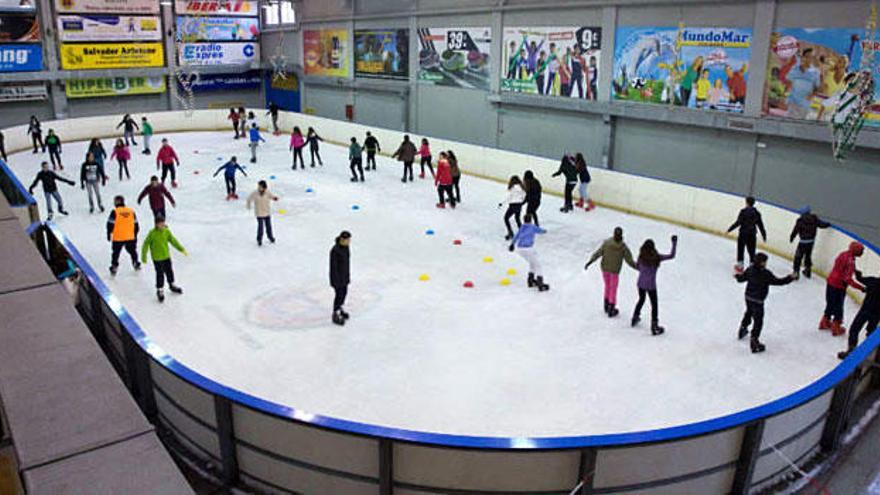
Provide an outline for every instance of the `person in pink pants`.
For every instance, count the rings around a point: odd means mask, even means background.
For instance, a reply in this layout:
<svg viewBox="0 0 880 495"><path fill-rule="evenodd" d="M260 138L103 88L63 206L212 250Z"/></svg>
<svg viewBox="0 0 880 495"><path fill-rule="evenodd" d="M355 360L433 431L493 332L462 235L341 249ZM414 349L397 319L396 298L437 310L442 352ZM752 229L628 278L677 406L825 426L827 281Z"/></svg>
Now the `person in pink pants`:
<svg viewBox="0 0 880 495"><path fill-rule="evenodd" d="M622 228L616 227L612 237L604 241L600 248L594 252L585 266L585 270L589 269L590 265L601 258L601 266L604 285L604 299L605 313L612 318L618 315L620 311L616 308L617 300L617 293L619 282L619 276L624 260L632 269L637 269L630 250L624 241Z"/></svg>

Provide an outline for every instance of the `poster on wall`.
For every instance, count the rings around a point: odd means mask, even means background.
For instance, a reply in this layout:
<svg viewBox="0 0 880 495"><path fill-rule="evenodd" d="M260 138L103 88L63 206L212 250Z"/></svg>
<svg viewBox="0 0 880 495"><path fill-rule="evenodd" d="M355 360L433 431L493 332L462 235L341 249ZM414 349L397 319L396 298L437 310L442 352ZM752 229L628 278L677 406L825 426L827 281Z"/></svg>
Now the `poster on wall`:
<svg viewBox="0 0 880 495"><path fill-rule="evenodd" d="M265 91L267 103L272 102L276 104L283 110L294 112L301 112L301 107L300 87L297 75L293 73L287 73L280 77L279 75L268 72L265 75Z"/></svg>
<svg viewBox="0 0 880 495"><path fill-rule="evenodd" d="M40 27L39 22L36 16L26 15L27 16L16 15L0 14L0 43L21 42L35 42L40 40Z"/></svg>
<svg viewBox="0 0 880 495"><path fill-rule="evenodd" d="M256 0L176 0L175 5L175 12L179 15L206 15L259 16L259 2Z"/></svg>
<svg viewBox="0 0 880 495"><path fill-rule="evenodd" d="M43 69L42 56L42 45L38 44L0 44L0 72L12 72L39 71Z"/></svg>
<svg viewBox="0 0 880 495"><path fill-rule="evenodd" d="M829 122L840 100L846 93L846 85L849 77L858 71L867 41L862 39L864 35L864 28L803 29L795 28L779 30L771 35L767 85L765 89L764 110L767 115L788 118ZM864 125L878 127L880 122L880 80L876 70L874 74L875 94Z"/></svg>
<svg viewBox="0 0 880 495"><path fill-rule="evenodd" d="M348 64L348 31L344 29L323 29L319 30L303 30L303 55L305 74L310 75L344 77L348 76L349 69Z"/></svg>
<svg viewBox="0 0 880 495"><path fill-rule="evenodd" d="M69 80L65 82L65 92L68 98L80 98L107 97L152 94L158 94L166 92L166 82L164 76L156 77L129 77L95 78L75 80Z"/></svg>
<svg viewBox="0 0 880 495"><path fill-rule="evenodd" d="M95 15L62 15L58 17L58 33L61 40L66 42L75 41L157 41L162 39L161 21L158 16L147 16L105 15L97 14Z"/></svg>
<svg viewBox="0 0 880 495"><path fill-rule="evenodd" d="M474 89L489 90L491 66L490 62L491 40L491 28L470 28L420 28L418 32L420 44L418 80L424 83Z"/></svg>
<svg viewBox="0 0 880 495"><path fill-rule="evenodd" d="M194 92L226 91L249 90L258 89L262 81L260 72L256 71L251 71L246 73L236 74L202 74L199 79L192 83L192 88Z"/></svg>
<svg viewBox="0 0 880 495"><path fill-rule="evenodd" d="M21 13L36 12L36 0L0 0L0 12L12 12Z"/></svg>
<svg viewBox="0 0 880 495"><path fill-rule="evenodd" d="M407 79L409 75L409 31L405 29L370 29L370 30L354 30L354 57L355 75L359 77L367 77L393 79Z"/></svg>
<svg viewBox="0 0 880 495"><path fill-rule="evenodd" d="M60 49L61 68L67 70L86 69L98 69L144 67L162 67L164 63L164 52L162 43L113 43L91 44L76 44L62 43Z"/></svg>
<svg viewBox="0 0 880 495"><path fill-rule="evenodd" d="M640 102L669 104L709 110L743 112L747 92L748 64L751 52L751 29L716 27L685 27L681 32L681 45L676 56L676 49L679 27L618 27L616 37L612 94L614 99Z"/></svg>
<svg viewBox="0 0 880 495"><path fill-rule="evenodd" d="M7 102L35 101L48 100L48 90L45 84L41 83L38 84L1 85L0 86L0 103Z"/></svg>
<svg viewBox="0 0 880 495"><path fill-rule="evenodd" d="M501 90L522 93L596 100L597 93L602 31L600 27L514 27L504 29L503 45Z"/></svg>
<svg viewBox="0 0 880 495"><path fill-rule="evenodd" d="M258 18L254 17L206 17L178 16L176 20L178 41L188 40L197 41L256 41L260 33Z"/></svg>
<svg viewBox="0 0 880 495"><path fill-rule="evenodd" d="M57 14L72 13L104 13L127 14L159 14L160 10L159 0L54 0Z"/></svg>
<svg viewBox="0 0 880 495"><path fill-rule="evenodd" d="M183 43L178 46L178 62L182 65L204 66L225 65L240 65L249 64L260 61L259 45L255 43L207 43Z"/></svg>

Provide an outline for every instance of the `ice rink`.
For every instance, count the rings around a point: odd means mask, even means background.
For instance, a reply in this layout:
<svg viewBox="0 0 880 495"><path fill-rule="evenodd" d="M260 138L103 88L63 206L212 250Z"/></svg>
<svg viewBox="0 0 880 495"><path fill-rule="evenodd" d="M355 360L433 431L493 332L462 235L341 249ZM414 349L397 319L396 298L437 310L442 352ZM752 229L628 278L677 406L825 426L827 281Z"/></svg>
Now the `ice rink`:
<svg viewBox="0 0 880 495"><path fill-rule="evenodd" d="M383 156L365 183L350 183L346 149L323 143L324 167L292 171L287 136L266 136L258 164L250 165L246 140L233 141L231 131L154 136L153 157L132 148L131 180L119 182L115 162L106 162L110 181L103 191L106 213L89 215L86 191L59 184L70 216L55 219L152 339L177 360L212 379L256 396L310 413L398 428L467 435L541 437L629 432L678 425L716 417L768 402L809 384L835 366L845 341L815 329L824 305L824 279L817 278L770 290L763 338L768 352L756 356L735 336L742 313L744 287L732 279L735 243L723 238L606 209L562 215L560 198L545 194L540 219L548 234L538 237L537 247L551 291L540 294L525 287L526 264L508 250L499 202L505 197L505 185L467 176L462 179L463 204L456 210L438 210L432 180L400 183L401 165ZM161 137L168 137L182 159L176 208L168 208L168 226L191 255L172 254L177 280L186 293L156 302L152 263L135 273L124 256L117 277L109 276L110 245L105 238L105 223L115 194L124 194L130 205L155 171L155 154ZM651 337L647 304L639 328L628 324L636 298L636 271L623 267L618 318L609 320L602 311L602 283L598 264L584 273L584 261L619 224L634 255L645 238L654 238L661 252L669 252L671 233L680 237L678 258L661 266L658 277L661 322L667 334ZM330 323L332 295L328 280L328 254L335 236L343 229L353 232L348 324L341 328ZM273 220L278 244L256 247L256 220L243 201L261 179L266 179L278 200ZM248 177L239 177L239 201L226 202L222 175L210 177L233 153L247 169ZM10 166L28 187L46 155L25 152L10 157ZM86 143L64 143L65 176L77 181ZM147 200L138 207L142 240L153 223ZM770 268L780 277L790 272L789 261L771 257ZM500 283L510 268L518 270L508 287ZM848 300L846 318L848 324L857 307ZM45 215L43 192L38 185L35 194ZM393 151L398 143L383 142L383 151ZM104 139L108 154L114 141Z"/></svg>

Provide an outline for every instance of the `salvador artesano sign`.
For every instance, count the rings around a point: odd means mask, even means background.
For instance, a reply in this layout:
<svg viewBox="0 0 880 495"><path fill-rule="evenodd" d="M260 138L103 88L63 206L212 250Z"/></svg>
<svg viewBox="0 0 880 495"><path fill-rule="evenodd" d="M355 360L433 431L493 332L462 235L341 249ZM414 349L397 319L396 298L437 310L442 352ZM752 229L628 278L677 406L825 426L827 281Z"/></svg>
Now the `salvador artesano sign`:
<svg viewBox="0 0 880 495"><path fill-rule="evenodd" d="M115 43L93 44L70 44L62 43L60 52L62 69L68 70L75 69L96 69L142 67L160 67L164 65L164 53L162 43Z"/></svg>
<svg viewBox="0 0 880 495"><path fill-rule="evenodd" d="M259 45L252 43L187 43L179 45L178 54L178 60L180 65L196 65L200 66L213 65L245 65L259 60Z"/></svg>

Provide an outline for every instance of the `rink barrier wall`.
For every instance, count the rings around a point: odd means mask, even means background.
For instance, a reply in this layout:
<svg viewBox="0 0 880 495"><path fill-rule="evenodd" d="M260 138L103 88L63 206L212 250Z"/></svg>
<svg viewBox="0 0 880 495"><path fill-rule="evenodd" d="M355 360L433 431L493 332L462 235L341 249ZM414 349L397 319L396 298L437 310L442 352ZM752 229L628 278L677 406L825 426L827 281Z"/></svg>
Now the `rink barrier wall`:
<svg viewBox="0 0 880 495"><path fill-rule="evenodd" d="M876 366L880 332L874 333L832 371L808 386L776 401L720 418L657 430L607 435L548 438L471 437L402 430L314 415L239 392L190 370L151 341L58 226L49 222L30 229L43 255L52 243L59 243L85 275L80 285L79 310L148 418L162 427L178 454L226 482L277 493L542 493L569 493L580 480L587 480L577 493L745 493L770 486L794 469L777 451L800 466L822 453L835 451L849 422L854 400L880 387ZM591 195L604 205L711 232L721 232L743 201L734 195L603 170L592 170ZM505 182L507 175L532 168L548 192L559 193L559 182L548 178L558 165L555 161L469 145L432 139L432 149L455 149L464 172ZM148 115L155 128L168 132L228 129L224 111L197 111L190 119L175 111ZM362 136L367 127L298 114L283 114L281 126L315 127L327 141L344 143L350 135ZM111 118L92 118L48 123L67 141L119 136ZM787 253L787 234L797 214L775 205L761 204L770 237L764 247ZM834 256L857 237L837 227L821 232L813 259L818 268L830 269ZM880 260L878 248L862 241L869 248L859 265L866 273L877 273ZM397 144L401 132L369 128L381 142ZM10 152L29 148L26 140L7 133ZM153 139L157 148L161 133ZM5 166L1 171L13 177Z"/></svg>

